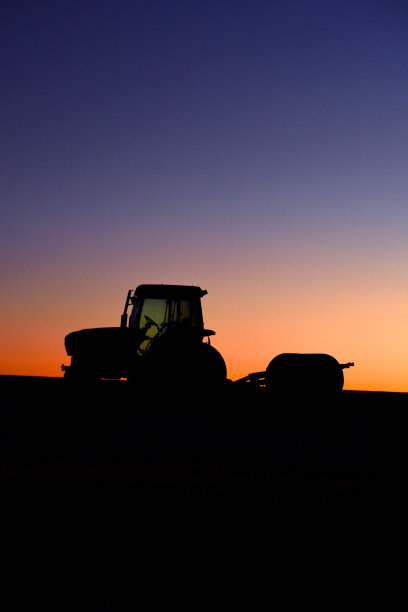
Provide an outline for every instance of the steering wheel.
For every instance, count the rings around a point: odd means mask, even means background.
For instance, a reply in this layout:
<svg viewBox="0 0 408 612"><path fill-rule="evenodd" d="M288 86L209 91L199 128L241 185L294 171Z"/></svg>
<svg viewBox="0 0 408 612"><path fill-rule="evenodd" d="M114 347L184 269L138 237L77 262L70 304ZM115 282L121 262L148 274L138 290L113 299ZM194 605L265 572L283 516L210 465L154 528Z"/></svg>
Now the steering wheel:
<svg viewBox="0 0 408 612"><path fill-rule="evenodd" d="M152 325L156 327L158 329L160 329L160 326L153 320L148 316L146 315L144 315L145 320L146 318L146 323L149 325L146 325L147 329L149 329Z"/></svg>

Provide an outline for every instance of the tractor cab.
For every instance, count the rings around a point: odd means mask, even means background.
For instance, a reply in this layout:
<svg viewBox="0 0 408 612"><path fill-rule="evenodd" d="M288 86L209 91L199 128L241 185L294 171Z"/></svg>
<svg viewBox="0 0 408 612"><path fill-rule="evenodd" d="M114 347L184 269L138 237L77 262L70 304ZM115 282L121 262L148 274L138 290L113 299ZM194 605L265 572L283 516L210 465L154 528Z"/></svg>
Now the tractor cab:
<svg viewBox="0 0 408 612"><path fill-rule="evenodd" d="M139 285L133 293L129 291L126 299L124 311L121 320L121 327L128 327L135 330L143 331L147 341L160 336L170 330L186 330L186 333L194 334L201 339L205 336L215 335L213 331L204 329L201 302L201 298L208 293L199 287L193 286L171 285ZM131 313L128 322L128 307L132 305Z"/></svg>

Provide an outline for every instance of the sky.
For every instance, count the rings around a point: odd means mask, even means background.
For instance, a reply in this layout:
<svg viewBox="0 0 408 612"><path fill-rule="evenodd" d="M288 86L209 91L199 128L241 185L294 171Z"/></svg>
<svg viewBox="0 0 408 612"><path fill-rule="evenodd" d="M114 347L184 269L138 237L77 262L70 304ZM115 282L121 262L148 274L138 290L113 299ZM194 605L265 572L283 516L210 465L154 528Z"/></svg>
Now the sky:
<svg viewBox="0 0 408 612"><path fill-rule="evenodd" d="M60 364L69 362L64 349L64 335L77 329L118 325L127 290L145 282L198 285L209 292L203 300L204 322L217 333L212 342L225 358L229 378L235 379L265 369L271 359L282 352L329 353L341 363L355 361L355 367L345 371L345 389L408 391L408 3L403 0L204 0L68 0L4 0L0 6L1 93L0 236L0 374L61 376Z"/></svg>

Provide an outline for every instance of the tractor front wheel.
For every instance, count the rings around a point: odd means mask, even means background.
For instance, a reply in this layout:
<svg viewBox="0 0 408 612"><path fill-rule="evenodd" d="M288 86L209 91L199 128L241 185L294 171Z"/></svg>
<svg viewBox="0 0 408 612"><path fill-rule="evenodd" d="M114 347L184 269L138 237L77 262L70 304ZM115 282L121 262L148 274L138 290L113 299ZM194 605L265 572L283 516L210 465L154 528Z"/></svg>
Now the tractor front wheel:
<svg viewBox="0 0 408 612"><path fill-rule="evenodd" d="M69 383L82 384L91 383L95 382L100 379L96 375L91 363L77 357L71 357L71 366L64 366L64 380Z"/></svg>

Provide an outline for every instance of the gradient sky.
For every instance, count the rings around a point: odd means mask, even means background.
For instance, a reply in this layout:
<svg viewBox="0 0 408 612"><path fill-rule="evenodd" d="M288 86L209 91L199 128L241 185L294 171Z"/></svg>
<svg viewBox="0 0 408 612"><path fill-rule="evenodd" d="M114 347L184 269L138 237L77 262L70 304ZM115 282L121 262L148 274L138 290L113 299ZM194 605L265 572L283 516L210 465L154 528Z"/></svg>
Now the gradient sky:
<svg viewBox="0 0 408 612"><path fill-rule="evenodd" d="M212 343L224 355L230 379L264 369L274 356L283 352L324 352L357 366L345 372L346 389L408 391L408 3L404 0L280 0L217 1L165 0L31 1L5 0L0 4L1 86L1 218L0 373L59 376L61 362L69 363L63 344L65 334L79 328L118 325L127 289L149 282L199 285L210 293L203 301L205 324L218 332Z"/></svg>

